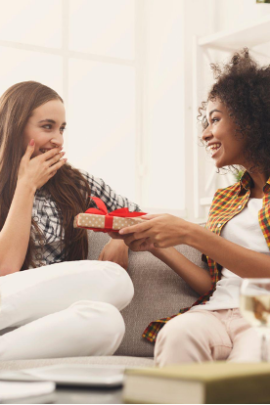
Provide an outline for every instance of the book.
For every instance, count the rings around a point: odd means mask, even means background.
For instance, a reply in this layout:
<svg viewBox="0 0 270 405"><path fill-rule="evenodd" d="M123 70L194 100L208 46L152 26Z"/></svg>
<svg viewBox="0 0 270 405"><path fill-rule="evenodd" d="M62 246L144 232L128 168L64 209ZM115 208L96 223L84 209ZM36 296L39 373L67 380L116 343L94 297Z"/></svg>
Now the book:
<svg viewBox="0 0 270 405"><path fill-rule="evenodd" d="M270 363L249 363L207 362L205 363L187 364L166 366L162 368L154 367L137 370L126 370L124 378L124 382L123 399L125 403L167 403L188 404L219 403L223 404L238 403L270 403Z"/></svg>

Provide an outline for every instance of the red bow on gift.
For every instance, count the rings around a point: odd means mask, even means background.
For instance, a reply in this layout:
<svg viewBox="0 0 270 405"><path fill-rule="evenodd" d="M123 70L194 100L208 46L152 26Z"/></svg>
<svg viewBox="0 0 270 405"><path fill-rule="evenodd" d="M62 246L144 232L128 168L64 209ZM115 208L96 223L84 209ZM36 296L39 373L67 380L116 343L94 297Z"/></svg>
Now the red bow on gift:
<svg viewBox="0 0 270 405"><path fill-rule="evenodd" d="M95 231L108 233L109 232L118 232L118 230L112 230L113 222L113 217L126 217L124 218L139 217L147 214L143 212L131 212L126 208L121 208L108 213L107 207L101 199L97 197L91 197L91 198L96 204L98 208L90 208L84 212L87 213L101 215L105 215L105 224L103 229L93 228Z"/></svg>

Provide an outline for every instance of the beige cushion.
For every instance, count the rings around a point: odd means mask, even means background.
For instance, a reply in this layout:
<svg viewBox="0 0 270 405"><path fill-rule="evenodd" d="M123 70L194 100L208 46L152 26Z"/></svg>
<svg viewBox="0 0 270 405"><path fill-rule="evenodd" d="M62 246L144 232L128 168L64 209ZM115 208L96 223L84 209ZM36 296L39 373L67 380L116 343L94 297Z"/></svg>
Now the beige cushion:
<svg viewBox="0 0 270 405"><path fill-rule="evenodd" d="M179 309L190 305L197 299L198 295L175 273L171 269L158 259L148 252L130 252L128 272L134 284L135 294L133 299L129 306L122 311L126 325L126 334L116 354L123 356L138 356L153 357L153 345L141 337L144 330L151 321L166 317L178 313ZM109 239L108 235L101 233L97 233L89 232L89 259L97 259L102 248ZM196 250L185 245L177 246L177 250L179 251L199 266L206 268L206 264L201 261L201 254Z"/></svg>

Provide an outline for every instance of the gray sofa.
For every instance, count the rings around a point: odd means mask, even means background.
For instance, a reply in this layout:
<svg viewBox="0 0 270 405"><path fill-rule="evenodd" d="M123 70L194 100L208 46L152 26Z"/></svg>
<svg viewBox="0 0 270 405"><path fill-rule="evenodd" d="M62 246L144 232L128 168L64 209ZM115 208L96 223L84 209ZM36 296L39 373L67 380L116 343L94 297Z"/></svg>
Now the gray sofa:
<svg viewBox="0 0 270 405"><path fill-rule="evenodd" d="M60 363L93 364L118 364L130 366L149 366L153 365L153 353L154 345L142 338L142 334L146 326L152 321L177 313L180 308L191 305L197 298L197 294L177 275L167 266L148 252L138 252L140 253L129 252L129 265L128 272L134 284L135 294L133 299L129 306L124 309L122 313L126 324L126 334L120 346L114 356L65 358L9 361L0 361L0 370L7 370L37 367ZM89 232L89 259L96 260L104 245L108 242L109 238L107 234ZM177 250L183 254L198 265L205 268L206 264L201 261L201 254L196 250L185 245L177 246Z"/></svg>

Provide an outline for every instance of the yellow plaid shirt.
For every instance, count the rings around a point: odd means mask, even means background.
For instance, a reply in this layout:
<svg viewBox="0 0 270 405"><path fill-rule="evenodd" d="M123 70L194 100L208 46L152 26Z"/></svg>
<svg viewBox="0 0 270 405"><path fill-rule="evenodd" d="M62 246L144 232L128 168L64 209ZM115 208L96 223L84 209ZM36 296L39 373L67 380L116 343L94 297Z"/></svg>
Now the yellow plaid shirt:
<svg viewBox="0 0 270 405"><path fill-rule="evenodd" d="M240 181L224 189L219 189L215 194L210 209L206 228L218 235L220 235L221 231L225 224L244 209L249 199L253 182L249 174L245 172ZM264 195L263 198L263 204L262 208L259 212L258 217L259 223L269 249L270 251L270 177L263 188ZM222 266L220 265L209 257L203 255L203 256L207 262L212 282L211 290L206 294L200 297L192 306L204 303L208 300L215 290L216 284L221 279L221 274ZM174 317L179 315L189 310L191 307L180 309L178 314L152 322L150 324L143 333L143 337L151 342L155 342L157 334L164 324Z"/></svg>

